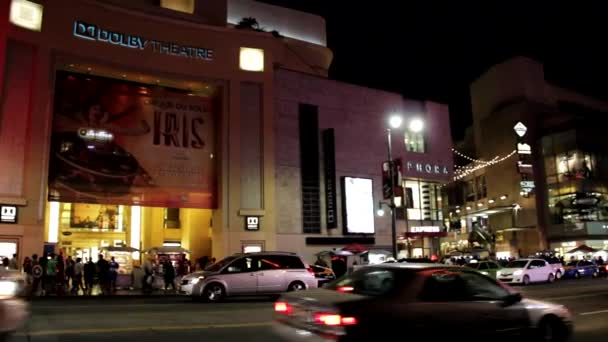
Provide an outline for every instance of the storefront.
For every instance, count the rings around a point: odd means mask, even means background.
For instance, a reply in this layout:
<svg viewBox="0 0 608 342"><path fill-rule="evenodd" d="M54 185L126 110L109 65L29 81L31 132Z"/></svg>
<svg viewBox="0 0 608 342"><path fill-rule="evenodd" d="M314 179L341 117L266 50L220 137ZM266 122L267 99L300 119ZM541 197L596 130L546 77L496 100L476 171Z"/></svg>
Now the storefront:
<svg viewBox="0 0 608 342"><path fill-rule="evenodd" d="M288 38L278 40L270 34L228 28L225 20L214 26L207 24L221 16L221 8L210 7L187 14L147 5L136 10L111 1L83 1L55 0L43 7L31 1L11 0L17 17L11 16L5 35L0 34L0 55L7 57L0 65L3 89L1 134L6 137L0 145L5 179L0 182L0 203L18 207L19 214L17 223L2 226L8 245L2 245L2 253L18 252L21 258L34 253L41 254L45 245L70 256L96 259L99 253L119 258L127 270L142 257L140 253L155 247L169 246L182 248L190 259L206 256L220 257L247 249L275 249L274 196L273 65L278 64L304 72L296 56L286 54ZM257 229L248 229L248 218L256 218ZM316 46L308 50L326 52L327 48ZM2 12L8 17L8 5Z"/></svg>

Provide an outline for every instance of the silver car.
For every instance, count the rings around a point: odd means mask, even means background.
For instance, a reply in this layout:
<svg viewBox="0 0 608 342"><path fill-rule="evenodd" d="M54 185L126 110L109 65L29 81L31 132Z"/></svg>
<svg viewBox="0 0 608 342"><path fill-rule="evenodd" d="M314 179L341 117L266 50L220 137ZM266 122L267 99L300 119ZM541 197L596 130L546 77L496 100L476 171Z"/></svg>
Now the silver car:
<svg viewBox="0 0 608 342"><path fill-rule="evenodd" d="M179 293L189 295L196 299L203 299L209 301L219 301L229 296L258 295L271 295L291 291L296 291L317 288L317 280L312 269L296 254L284 252L262 252L256 253L236 254L225 258L206 268L205 271L195 272L182 278L179 287Z"/></svg>
<svg viewBox="0 0 608 342"><path fill-rule="evenodd" d="M365 341L382 336L399 336L405 333L409 336L421 336L430 341L514 341L523 337L525 341L566 341L572 330L572 316L566 308L560 305L522 298L520 294L488 277L467 268L425 264L409 264L396 263L376 265L362 268L319 289L298 293L286 293L274 304L275 314L274 330L281 341L317 342L322 341Z"/></svg>

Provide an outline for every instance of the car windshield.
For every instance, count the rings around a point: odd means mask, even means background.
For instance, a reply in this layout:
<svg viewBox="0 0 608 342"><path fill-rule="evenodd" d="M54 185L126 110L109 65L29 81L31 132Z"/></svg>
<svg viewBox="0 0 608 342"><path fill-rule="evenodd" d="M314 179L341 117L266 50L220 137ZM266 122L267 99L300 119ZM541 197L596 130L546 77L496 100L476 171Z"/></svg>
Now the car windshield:
<svg viewBox="0 0 608 342"><path fill-rule="evenodd" d="M224 267L233 261L238 257L236 256L231 256L223 259L205 268L205 271L214 272L218 272Z"/></svg>
<svg viewBox="0 0 608 342"><path fill-rule="evenodd" d="M578 262L579 261L572 261L568 263L567 266L577 266Z"/></svg>
<svg viewBox="0 0 608 342"><path fill-rule="evenodd" d="M403 276L398 277L398 273L413 273L411 272L399 272L390 269L370 267L356 271L333 282L327 285L327 289L343 292L363 295L375 297L385 295L393 291L398 288L402 281L398 281L398 278L403 278Z"/></svg>
<svg viewBox="0 0 608 342"><path fill-rule="evenodd" d="M527 260L514 260L516 261L512 261L507 264L506 268L525 268L529 261Z"/></svg>

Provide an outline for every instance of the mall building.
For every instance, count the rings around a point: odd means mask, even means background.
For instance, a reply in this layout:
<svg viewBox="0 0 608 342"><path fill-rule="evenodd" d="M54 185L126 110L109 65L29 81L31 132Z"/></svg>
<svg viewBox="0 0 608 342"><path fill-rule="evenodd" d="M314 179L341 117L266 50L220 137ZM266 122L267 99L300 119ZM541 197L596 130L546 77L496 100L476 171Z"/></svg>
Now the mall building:
<svg viewBox="0 0 608 342"><path fill-rule="evenodd" d="M470 242L493 246L498 257L526 256L541 250L548 250L563 255L574 248L584 245L597 249L608 249L608 144L603 133L607 117L608 103L581 94L559 86L559 81L547 78L543 65L529 58L517 57L492 67L471 85L473 125L464 141L455 145L456 181L448 187L445 214L449 219L450 234L442 240L442 249L449 252Z"/></svg>
<svg viewBox="0 0 608 342"><path fill-rule="evenodd" d="M453 177L448 107L430 102L405 100L399 95L326 79L333 53L326 47L325 23L322 17L250 0L35 0L13 0L0 3L0 148L4 175L0 180L0 256L17 253L20 258L47 250L96 259L99 252L121 250L120 262L137 265L141 253L152 249L184 251L191 260L204 256L222 257L236 252L282 250L298 252L311 261L315 252L356 242L377 248L391 246L390 219L373 215L382 197L382 166L386 156L387 117L398 112L407 124L415 119L425 123L423 131L393 130L393 156L403 163L399 181L409 199L402 207L410 220L399 219L399 235L422 256L438 246L438 238L424 235L426 231L441 234L442 215L438 187ZM243 18L255 18L259 25Z"/></svg>

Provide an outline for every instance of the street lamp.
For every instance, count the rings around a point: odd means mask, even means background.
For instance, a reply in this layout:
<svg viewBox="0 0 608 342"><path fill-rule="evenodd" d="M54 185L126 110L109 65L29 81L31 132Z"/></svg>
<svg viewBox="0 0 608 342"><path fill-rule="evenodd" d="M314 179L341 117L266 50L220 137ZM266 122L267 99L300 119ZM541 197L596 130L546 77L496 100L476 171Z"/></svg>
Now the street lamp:
<svg viewBox="0 0 608 342"><path fill-rule="evenodd" d="M391 128L396 129L400 128L403 122L403 118L398 115L392 115L388 121L390 127L386 129L387 137L387 145L389 173L391 190L390 195L390 202L386 205L388 205L391 210L391 227L392 249L393 256L397 261L398 255L396 223L396 206L394 190L395 190L394 163L392 155ZM410 132L419 133L424 129L424 122L419 118L414 118L409 123L408 128ZM377 214L380 216L384 216L384 211L381 205L387 203L380 202ZM407 207L405 216L406 224L406 228L408 225ZM407 201L401 201L404 203Z"/></svg>

